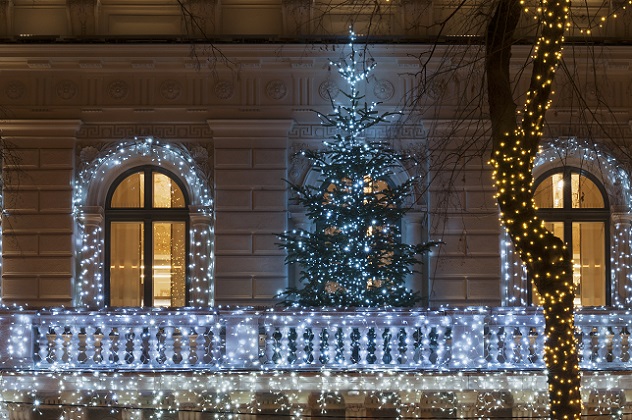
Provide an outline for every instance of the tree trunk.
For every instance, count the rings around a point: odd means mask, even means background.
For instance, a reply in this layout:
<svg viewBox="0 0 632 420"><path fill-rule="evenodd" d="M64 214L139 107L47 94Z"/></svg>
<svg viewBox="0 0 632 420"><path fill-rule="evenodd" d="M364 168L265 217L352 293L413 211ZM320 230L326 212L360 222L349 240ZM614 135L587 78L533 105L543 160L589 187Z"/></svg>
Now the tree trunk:
<svg viewBox="0 0 632 420"><path fill-rule="evenodd" d="M545 228L536 213L532 189L532 169L542 131L542 123L549 104L552 82L561 57L564 31L566 27L569 0L561 0L552 3L542 0L541 29L533 54L533 68L530 85L521 121L517 122L516 105L513 100L509 69L513 36L521 14L520 0L500 0L488 27L486 68L488 87L488 97L492 127L494 178L501 218L543 302L546 335L544 357L547 368L551 417L555 419L579 419L581 415L580 378L576 341L574 335L574 291L572 275L572 258L564 243Z"/></svg>

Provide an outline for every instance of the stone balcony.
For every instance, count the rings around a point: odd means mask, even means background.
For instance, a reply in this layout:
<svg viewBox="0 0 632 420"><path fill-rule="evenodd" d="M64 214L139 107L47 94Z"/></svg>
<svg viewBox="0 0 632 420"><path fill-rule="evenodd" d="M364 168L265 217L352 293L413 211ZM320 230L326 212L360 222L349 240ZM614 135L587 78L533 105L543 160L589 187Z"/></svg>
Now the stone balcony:
<svg viewBox="0 0 632 420"><path fill-rule="evenodd" d="M149 371L162 370L244 370L263 371L286 370L305 371L340 370L439 371L518 371L543 369L544 320L540 310L533 308L481 308L447 310L407 310L359 309L355 310L279 309L258 311L253 309L213 310L189 309L173 310L151 309L127 309L94 311L67 309L7 311L0 315L1 332L4 339L0 345L0 365L4 371L117 370ZM582 309L575 316L582 369L595 371L632 369L629 327L632 323L632 313L624 310Z"/></svg>
<svg viewBox="0 0 632 420"><path fill-rule="evenodd" d="M361 416L446 418L535 417L546 415L546 374L543 361L544 325L541 310L534 308L479 308L431 310L366 309L344 310L306 309L127 309L92 311L75 309L17 310L0 312L0 418L25 420L62 417L74 420L88 420L105 415L122 420L139 420L154 416L176 420L199 420L238 412L241 418L254 419L266 413L309 418L323 414L321 401L327 401L331 415ZM632 313L624 310L583 308L576 315L577 335L583 373L582 380L585 414L632 418L632 390L630 332Z"/></svg>

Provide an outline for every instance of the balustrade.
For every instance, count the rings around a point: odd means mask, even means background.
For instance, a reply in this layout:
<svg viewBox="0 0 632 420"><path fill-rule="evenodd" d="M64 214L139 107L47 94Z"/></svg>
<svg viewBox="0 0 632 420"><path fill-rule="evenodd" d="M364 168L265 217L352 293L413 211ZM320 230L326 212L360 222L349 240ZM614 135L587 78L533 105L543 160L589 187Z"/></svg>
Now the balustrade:
<svg viewBox="0 0 632 420"><path fill-rule="evenodd" d="M442 311L360 309L354 310L223 310L217 311L136 309L100 311L69 310L57 311L7 311L0 313L0 369L74 370L114 369L121 370L170 370L203 369L218 370L241 369L253 370L388 369L415 370L519 370L544 368L543 353L545 339L543 315L535 308L471 308ZM581 365L585 369L632 369L632 350L630 340L632 314L622 310L594 310L584 308L576 313L576 334Z"/></svg>

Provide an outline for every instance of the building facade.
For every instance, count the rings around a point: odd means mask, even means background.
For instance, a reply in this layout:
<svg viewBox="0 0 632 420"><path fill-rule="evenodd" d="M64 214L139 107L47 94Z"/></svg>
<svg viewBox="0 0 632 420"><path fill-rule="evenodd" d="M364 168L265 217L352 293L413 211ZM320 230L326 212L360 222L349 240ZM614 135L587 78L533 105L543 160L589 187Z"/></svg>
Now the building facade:
<svg viewBox="0 0 632 420"><path fill-rule="evenodd" d="M479 23L474 5L443 25L451 10L448 1L381 1L379 12L360 2L210 0L206 1L0 0L0 99L3 115L0 126L3 141L2 298L0 361L3 368L3 416L15 419L46 418L276 418L289 415L308 417L539 417L546 413L546 382L542 360L543 320L524 270L500 226L488 162L490 148ZM578 338L582 360L586 414L632 416L632 392L630 334L632 289L630 169L631 48L624 44L632 15L622 12L617 20L590 1L587 8L606 23L577 19L558 80L541 152L535 164L536 202L549 226L572 246L575 265ZM298 151L319 148L336 131L321 125L316 113L330 110L332 101L344 101L344 84L329 62L345 56L348 24L371 40L362 53L378 64L364 88L368 101L378 101L382 110L403 112L401 118L367 131L367 138L386 140L421 163L396 177L420 177L402 229L404 242L440 241L408 283L425 298L420 309L285 309L276 307L278 293L297 283L297 268L286 265L276 236L293 227L310 228L310 221L293 201L286 182L313 185L322 182ZM529 83L522 72L532 46L516 44L511 69L516 78L516 100L520 103ZM579 41L588 28L601 44L588 46ZM527 15L519 36L533 35Z"/></svg>

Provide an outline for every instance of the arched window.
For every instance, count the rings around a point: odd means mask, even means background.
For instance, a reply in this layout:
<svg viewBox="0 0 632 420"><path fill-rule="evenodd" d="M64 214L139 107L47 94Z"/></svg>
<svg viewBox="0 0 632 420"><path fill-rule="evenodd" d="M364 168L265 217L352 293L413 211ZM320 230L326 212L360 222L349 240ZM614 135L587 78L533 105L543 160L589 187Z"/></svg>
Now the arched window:
<svg viewBox="0 0 632 420"><path fill-rule="evenodd" d="M127 171L117 178L108 192L106 203L106 301L111 306L181 307L187 305L187 273L189 200L179 180L163 169L152 166L142 166Z"/></svg>
<svg viewBox="0 0 632 420"><path fill-rule="evenodd" d="M578 168L568 167L562 169L556 169L546 172L535 182L534 202L538 208L538 214L545 222L547 228L561 238L570 246L574 263L573 276L575 287L575 305L580 306L600 306L608 304L610 295L608 276L609 272L609 207L605 190L596 178L589 173ZM532 290L531 303L538 304L539 296Z"/></svg>

